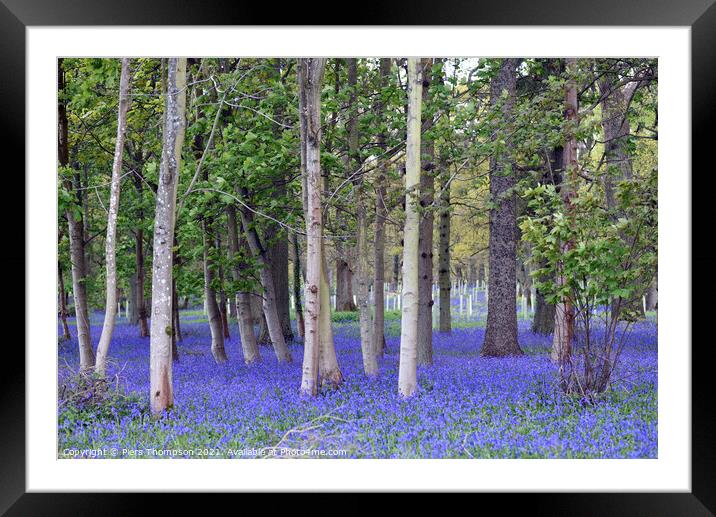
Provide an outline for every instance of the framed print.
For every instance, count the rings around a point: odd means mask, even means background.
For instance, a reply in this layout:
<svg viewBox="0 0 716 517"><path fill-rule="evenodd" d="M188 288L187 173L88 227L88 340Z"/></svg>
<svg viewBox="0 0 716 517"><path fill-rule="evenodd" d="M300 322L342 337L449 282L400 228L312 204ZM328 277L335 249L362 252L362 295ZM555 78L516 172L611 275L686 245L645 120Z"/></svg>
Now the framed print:
<svg viewBox="0 0 716 517"><path fill-rule="evenodd" d="M125 493L164 492L530 492L517 498L529 509L552 514L710 515L716 512L709 347L695 332L709 317L708 280L714 256L693 245L710 235L709 190L716 9L711 3L526 2L365 7L347 24L317 24L303 8L165 2L114 4L1 1L3 141L25 175L25 349L7 346L4 376L0 508L9 515L101 513L129 514L145 504Z"/></svg>

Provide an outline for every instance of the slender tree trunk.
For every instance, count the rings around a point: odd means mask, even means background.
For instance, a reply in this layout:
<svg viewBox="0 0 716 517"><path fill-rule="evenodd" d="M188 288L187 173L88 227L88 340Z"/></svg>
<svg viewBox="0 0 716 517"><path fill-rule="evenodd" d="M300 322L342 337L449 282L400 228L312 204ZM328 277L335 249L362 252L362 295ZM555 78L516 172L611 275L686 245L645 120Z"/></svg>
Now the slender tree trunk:
<svg viewBox="0 0 716 517"><path fill-rule="evenodd" d="M213 239L213 226L212 221L205 220L203 225L204 235L203 258L204 256L204 292L207 308L208 317L211 334L211 352L216 362L220 364L227 360L224 343L224 336L221 313L217 302L216 291L213 285L215 280L214 273L215 265L212 256L214 252Z"/></svg>
<svg viewBox="0 0 716 517"><path fill-rule="evenodd" d="M122 58L121 69L117 133L111 178L110 197L108 211L105 255L106 259L106 300L104 322L100 339L98 343L95 370L98 375L105 375L108 352L117 316L117 279L116 256L117 220L119 206L124 144L126 133L126 116L129 105L130 71L130 58Z"/></svg>
<svg viewBox="0 0 716 517"><path fill-rule="evenodd" d="M302 159L306 228L306 247L307 251L305 297L306 308L304 354L301 385L300 391L305 395L316 396L318 392L319 363L321 348L321 339L326 339L321 334L321 311L328 308L322 304L323 270L321 187L320 154L320 89L325 66L325 59L315 58L299 59L298 66L300 127L301 131Z"/></svg>
<svg viewBox="0 0 716 517"><path fill-rule="evenodd" d="M432 113L425 109L430 103L430 95L429 90L432 79L432 58L422 58L423 68L422 106L423 111L421 149L420 205L422 210L419 225L419 248L418 271L419 280L418 295L418 318L417 359L418 365L424 366L433 365L432 326L432 311L434 303L432 297L433 271L433 244L434 216L432 208L434 197L435 146L434 139L429 133L433 126Z"/></svg>
<svg viewBox="0 0 716 517"><path fill-rule="evenodd" d="M375 228L374 257L374 308L375 306L373 345L377 358L383 358L385 349L384 320L385 298L384 292L385 278L385 266L384 262L385 248L385 222L388 212L386 201L386 189L387 159L383 157L380 161L376 185ZM390 58L380 58L380 84L381 92L387 85L391 64ZM387 151L386 134L382 131L378 136L379 149L384 153ZM378 118L382 120L386 109L380 100L378 110Z"/></svg>
<svg viewBox="0 0 716 517"><path fill-rule="evenodd" d="M305 338L305 326L303 310L301 299L301 255L298 235L291 233L290 244L292 256L293 268L293 293L298 333L301 338Z"/></svg>
<svg viewBox="0 0 716 517"><path fill-rule="evenodd" d="M224 339L225 340L230 339L229 318L228 319L227 308L228 306L226 294L224 290L225 285L223 268L220 263L217 265L220 289L218 294L219 298L219 308ZM223 248L219 232L216 232L216 248L222 256L223 254Z"/></svg>
<svg viewBox="0 0 716 517"><path fill-rule="evenodd" d="M391 290L396 292L400 283L401 258L399 254L395 254L393 257L393 274Z"/></svg>
<svg viewBox="0 0 716 517"><path fill-rule="evenodd" d="M72 209L66 211L70 248L70 256L74 306L78 339L80 363L80 371L85 372L94 367L95 359L90 336L89 314L87 301L86 280L86 267L85 244L83 216L83 210L79 210L77 215ZM65 100L61 96L58 105L58 160L61 168L69 167L68 124ZM61 57L58 61L58 92L64 94L65 86L63 61ZM65 189L69 192L76 192L71 179L64 179ZM77 203L81 208L82 204L81 194L77 193Z"/></svg>
<svg viewBox="0 0 716 517"><path fill-rule="evenodd" d="M139 323L140 337L149 337L149 332L147 318L146 302L144 293L145 289L145 270L143 244L144 236L143 231L140 227L136 233L135 243L136 249L136 295L135 302L137 309L138 321Z"/></svg>
<svg viewBox="0 0 716 517"><path fill-rule="evenodd" d="M399 373L398 387L400 395L407 397L412 396L417 391L417 344L418 322L418 292L419 214L418 207L420 200L420 139L422 84L422 68L418 58L408 58L408 97L405 186L406 192L403 258L402 310Z"/></svg>
<svg viewBox="0 0 716 517"><path fill-rule="evenodd" d="M176 287L176 278L174 275L172 278L172 361L179 361L178 343L182 338L181 334L178 303L178 299ZM176 257L174 257L174 260L176 264Z"/></svg>
<svg viewBox="0 0 716 517"><path fill-rule="evenodd" d="M449 175L449 171L445 163L441 161L441 166L440 175L441 179L439 203L439 244L438 248L439 252L438 264L439 288L439 332L446 334L451 334L451 286L450 253L450 233L451 229L450 210L450 193L451 185Z"/></svg>
<svg viewBox="0 0 716 517"><path fill-rule="evenodd" d="M173 406L172 368L172 262L172 251L175 221L176 193L180 169L181 153L184 137L186 101L186 58L169 58L163 145L156 198L156 208L154 232L152 290L152 312L150 334L150 401L152 413L156 415Z"/></svg>
<svg viewBox="0 0 716 517"><path fill-rule="evenodd" d="M560 193L569 215L571 211L572 199L576 194L577 148L575 132L578 121L578 109L577 86L575 80L571 76L576 66L576 58L566 58L566 74L570 75L565 85L565 104L564 117L569 127L563 151L563 180ZM572 341L574 334L574 310L571 300L567 298L556 304L555 311L555 319L553 343L551 358L561 364L565 364L571 356ZM565 241L562 245L563 253L567 253L573 244ZM558 272L557 285L564 285L564 276Z"/></svg>
<svg viewBox="0 0 716 517"><path fill-rule="evenodd" d="M510 151L495 150L491 158L490 169L490 196L493 206L490 210L488 301L488 311L485 338L480 355L497 357L523 354L517 339L516 286L516 247L517 243L516 198L514 191L516 177L512 170ZM498 74L491 82L491 103L494 108L501 104L502 120L511 120L516 88L516 69L520 60L514 59L503 59ZM507 138L500 135L494 135L494 140ZM503 98L503 92L507 92L507 99Z"/></svg>
<svg viewBox="0 0 716 517"><path fill-rule="evenodd" d="M646 296L646 311L653 311L657 310L658 302L658 295L657 278L654 278L647 291Z"/></svg>
<svg viewBox="0 0 716 517"><path fill-rule="evenodd" d="M265 250L253 225L253 217L251 212L243 207L240 211L243 229L252 253L259 263L260 271L260 279L263 289L263 311L275 354L279 362L291 362L292 358L285 341L276 305L275 289L271 272L271 267ZM242 186L241 193L244 198L248 199L248 190Z"/></svg>
<svg viewBox="0 0 716 517"><path fill-rule="evenodd" d="M59 294L58 298L59 304L59 313L63 328L63 339L68 341L71 337L67 321L67 311L65 290L62 266L58 260L58 288Z"/></svg>
<svg viewBox="0 0 716 517"><path fill-rule="evenodd" d="M251 294L243 288L236 293L236 305L234 313L237 318L244 360L246 364L251 364L262 360L256 338L251 307ZM230 260L233 264L233 275L236 282L242 280L247 267L245 259L245 243L240 239L236 217L236 211L234 205L228 205L227 210L227 216L229 239L229 254Z"/></svg>
<svg viewBox="0 0 716 517"><path fill-rule="evenodd" d="M236 307L234 312L237 318L243 355L246 364L251 364L262 360L254 331L253 317L251 309L251 296L245 289L240 289L236 295ZM229 240L229 258L234 265L232 270L235 282L241 281L247 266L244 258L245 248L240 240L236 216L236 211L234 205L228 205L227 210L227 217Z"/></svg>

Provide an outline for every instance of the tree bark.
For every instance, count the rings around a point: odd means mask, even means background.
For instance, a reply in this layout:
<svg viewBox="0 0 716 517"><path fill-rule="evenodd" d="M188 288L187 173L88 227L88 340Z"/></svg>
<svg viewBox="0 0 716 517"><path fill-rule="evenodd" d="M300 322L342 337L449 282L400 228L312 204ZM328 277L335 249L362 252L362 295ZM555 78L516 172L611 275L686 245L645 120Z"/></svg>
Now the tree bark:
<svg viewBox="0 0 716 517"><path fill-rule="evenodd" d="M175 221L176 193L180 170L181 156L185 127L186 93L186 58L169 58L163 146L156 199L156 208L154 232L152 290L152 313L150 333L150 401L152 413L156 416L173 405L172 369L172 282L173 278L172 265L172 251Z"/></svg>
<svg viewBox="0 0 716 517"><path fill-rule="evenodd" d="M417 389L417 344L418 322L418 294L419 212L418 207L420 200L420 139L422 84L422 68L418 58L407 58L408 72L408 96L405 187L406 191L403 258L403 274L400 354L398 388L401 396L408 397L416 393Z"/></svg>
<svg viewBox="0 0 716 517"><path fill-rule="evenodd" d="M261 357L254 330L250 296L247 291L240 289L236 295L236 305L234 313L237 318L243 355L245 363L250 364L260 361ZM227 219L229 251L230 260L233 265L233 278L236 283L241 280L246 266L240 244L236 216L236 208L230 204L227 208Z"/></svg>
<svg viewBox="0 0 716 517"><path fill-rule="evenodd" d="M219 284L220 288L218 294L219 304L219 308L221 319L221 323L223 332L224 340L230 339L230 333L228 313L227 314L228 304L225 289L224 274L222 266L220 262L217 266ZM216 232L216 249L221 257L223 254L223 248L219 232Z"/></svg>
<svg viewBox="0 0 716 517"><path fill-rule="evenodd" d="M419 245L418 274L419 278L418 295L418 310L417 359L418 365L428 366L433 364L432 329L432 311L433 303L432 295L433 273L433 244L434 216L432 206L434 199L435 150L434 139L430 133L433 126L432 113L424 108L430 104L430 95L429 90L432 79L432 58L423 58L422 106L423 114L422 119L420 197L421 215L419 222Z"/></svg>
<svg viewBox="0 0 716 517"><path fill-rule="evenodd" d="M397 291L398 287L400 283L400 273L402 264L401 263L401 258L399 254L393 254L393 275L391 289L393 291Z"/></svg>
<svg viewBox="0 0 716 517"><path fill-rule="evenodd" d="M647 291L646 296L646 311L653 311L657 310L658 304L658 293L657 278L654 278Z"/></svg>
<svg viewBox="0 0 716 517"><path fill-rule="evenodd" d="M535 310L531 327L531 331L538 334L549 335L554 332L555 318L555 306L547 302L542 294L539 290L536 290Z"/></svg>
<svg viewBox="0 0 716 517"><path fill-rule="evenodd" d="M500 149L499 144L493 152L490 162L490 198L493 205L490 209L489 244L488 312L484 343L481 350L481 356L498 357L523 354L517 339L516 286L516 247L517 243L516 196L514 189L516 182L516 177L512 169L512 160L509 149ZM514 59L502 59L498 74L492 80L490 91L490 101L492 106L501 110L502 120L507 121L511 120L516 90L516 69L520 60ZM496 133L493 137L493 142L506 138Z"/></svg>
<svg viewBox="0 0 716 517"><path fill-rule="evenodd" d="M74 306L78 339L80 363L80 371L86 372L95 366L95 356L91 342L86 285L86 265L84 227L84 212L81 208L76 215L74 210L70 209L66 211L70 248L70 256ZM66 107L64 98L65 86L63 59L58 58L58 90L60 97L58 104L58 160L61 168L67 168L69 164L68 123ZM71 179L64 179L64 188L70 193L75 192L77 196L77 206L82 207L81 193L75 190Z"/></svg>
<svg viewBox="0 0 716 517"><path fill-rule="evenodd" d="M301 299L301 254L298 235L292 232L289 244L291 248L293 267L293 291L295 314L296 312L297 329L298 333L301 338L305 338L305 326L303 310Z"/></svg>
<svg viewBox="0 0 716 517"><path fill-rule="evenodd" d="M343 376L338 363L335 350L334 339L332 328L330 298L327 261L325 259L325 247L323 243L321 252L322 258L321 285L320 289L321 303L320 319L319 323L320 349L319 359L320 381L321 385L336 388L342 384L343 380Z"/></svg>
<svg viewBox="0 0 716 517"><path fill-rule="evenodd" d="M342 245L337 245L337 250L339 255L336 261L336 311L356 311L357 308L353 298L353 273L351 266L346 257L340 255L348 253Z"/></svg>
<svg viewBox="0 0 716 517"><path fill-rule="evenodd" d="M276 305L282 331L284 338L287 342L291 342L294 338L290 318L289 280L288 273L288 240L284 231L279 228L274 228L272 235L273 243L268 246L268 255L271 266L271 273L273 277L276 295ZM276 194L282 196L285 194Z"/></svg>
<svg viewBox="0 0 716 517"><path fill-rule="evenodd" d="M449 176L449 172L445 164L441 163L440 171L439 172L441 179L439 203L439 255L438 259L439 293L439 332L446 334L451 334L451 289L450 252L450 193L451 185Z"/></svg>
<svg viewBox="0 0 716 517"><path fill-rule="evenodd" d="M323 337L320 332L321 311L328 308L323 304L321 288L325 288L322 281L322 224L320 150L320 87L325 68L325 59L315 58L307 58L298 60L301 143L303 148L301 153L303 174L305 178L303 182L304 188L306 231L306 246L307 250L305 295L306 311L305 327L304 356L302 368L301 393L310 396L316 396L318 392L319 363L321 348L320 342Z"/></svg>

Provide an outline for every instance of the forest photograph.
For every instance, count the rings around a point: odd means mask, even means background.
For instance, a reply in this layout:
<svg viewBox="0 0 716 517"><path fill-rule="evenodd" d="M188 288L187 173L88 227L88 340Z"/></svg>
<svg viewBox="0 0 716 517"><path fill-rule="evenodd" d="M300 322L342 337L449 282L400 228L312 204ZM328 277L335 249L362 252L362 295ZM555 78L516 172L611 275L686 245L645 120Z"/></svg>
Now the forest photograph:
<svg viewBox="0 0 716 517"><path fill-rule="evenodd" d="M642 57L378 57L143 57L121 58L65 57L57 59L57 343L57 426L58 459L443 459L658 459L658 59Z"/></svg>

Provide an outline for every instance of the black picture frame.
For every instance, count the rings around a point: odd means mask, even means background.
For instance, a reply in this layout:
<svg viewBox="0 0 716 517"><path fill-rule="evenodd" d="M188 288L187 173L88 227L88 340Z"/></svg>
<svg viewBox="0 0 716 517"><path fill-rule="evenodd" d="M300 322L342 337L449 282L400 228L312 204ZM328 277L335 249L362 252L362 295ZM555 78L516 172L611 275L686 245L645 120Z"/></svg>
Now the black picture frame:
<svg viewBox="0 0 716 517"><path fill-rule="evenodd" d="M335 21L372 25L435 25L664 26L691 26L692 91L692 278L709 278L713 276L714 255L706 246L696 247L698 240L713 234L710 210L714 189L712 126L716 118L716 5L713 0L542 0L503 0L498 2L449 0L360 4L351 15L321 23L341 25ZM103 25L275 25L303 23L317 25L311 12L334 12L335 4L324 7L319 3L269 3L209 2L198 0L107 1L89 0L0 0L0 113L2 146L18 159L12 169L24 172L25 126L25 30L27 26ZM709 317L709 304L697 298L708 295L705 289L692 289L692 322L682 322L692 327L692 489L691 493L511 494L509 506L514 510L521 506L532 515L714 515L716 511L716 453L712 441L716 436L714 425L711 340L696 341L697 329L703 330ZM25 483L25 350L8 342L4 348L0 395L0 511L8 515L129 515L146 510L145 497L129 497L120 493L26 494ZM186 506L186 496L182 494L155 495L169 510ZM9 267L27 274L24 251L11 256ZM341 513L352 507L346 498L338 503ZM479 494L481 507L492 495ZM296 495L288 504L296 510ZM273 506L271 513L280 512L279 506ZM212 494L212 505L220 503ZM26 347L43 345L25 342Z"/></svg>

